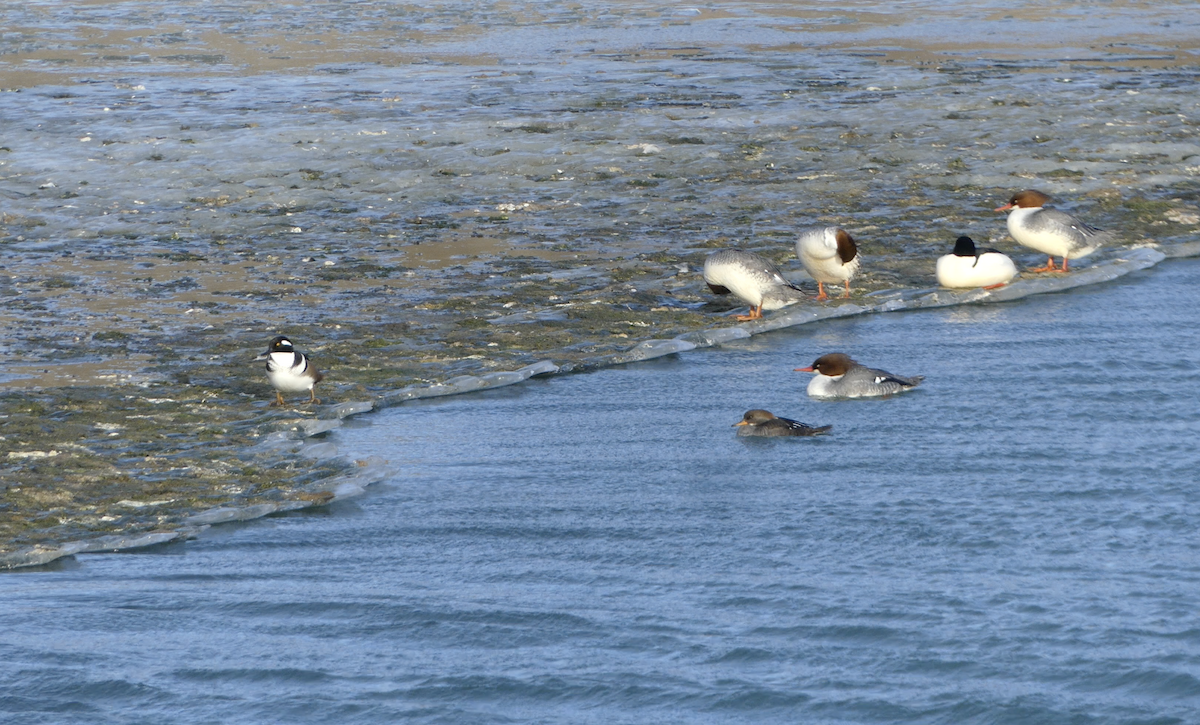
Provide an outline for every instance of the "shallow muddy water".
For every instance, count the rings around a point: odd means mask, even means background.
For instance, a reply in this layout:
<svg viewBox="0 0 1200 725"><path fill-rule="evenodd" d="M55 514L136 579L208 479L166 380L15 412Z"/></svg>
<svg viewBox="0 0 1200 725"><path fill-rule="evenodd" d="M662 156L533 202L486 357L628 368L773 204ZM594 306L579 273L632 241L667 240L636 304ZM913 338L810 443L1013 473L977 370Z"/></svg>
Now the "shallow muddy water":
<svg viewBox="0 0 1200 725"><path fill-rule="evenodd" d="M210 506L267 504L353 461L281 459L261 440L333 410L267 412L271 392L259 367L246 364L277 332L286 332L329 373L321 397L328 402L385 401L399 389L548 361L562 368L601 367L648 339L668 339L723 325L732 305L707 294L696 271L712 248L737 244L769 255L802 280L790 246L797 226L840 223L857 237L865 260L853 303L878 290L931 285L934 259L962 232L1035 262L1007 239L1002 218L991 211L1016 189L1036 185L1099 226L1118 230L1123 244L1172 245L1194 241L1200 220L1195 3L1078 3L1052 12L1034 3L796 5L736 2L666 9L647 3L510 4L33 2L5 9L0 64L0 236L0 390L3 549L90 536L169 529ZM1082 262L1100 265L1123 251L1114 248Z"/></svg>

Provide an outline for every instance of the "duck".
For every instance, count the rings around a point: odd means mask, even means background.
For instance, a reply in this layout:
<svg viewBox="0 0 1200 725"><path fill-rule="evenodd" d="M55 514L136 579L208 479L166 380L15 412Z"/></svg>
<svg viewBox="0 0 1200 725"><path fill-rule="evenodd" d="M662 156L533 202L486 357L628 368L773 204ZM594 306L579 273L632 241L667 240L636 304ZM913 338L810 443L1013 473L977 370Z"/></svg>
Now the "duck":
<svg viewBox="0 0 1200 725"><path fill-rule="evenodd" d="M1034 272L1049 272L1068 273L1068 259L1077 259L1089 255L1112 237L1111 233L1088 225L1070 214L1045 206L1051 198L1040 191L1030 189L1018 192L1012 196L1008 203L994 210L1008 212L1007 228L1011 236L1020 244L1049 255L1047 266L1028 270ZM1053 259L1057 256L1063 259L1061 268L1056 267Z"/></svg>
<svg viewBox="0 0 1200 725"><path fill-rule="evenodd" d="M817 373L807 386L807 394L813 398L839 399L889 396L893 394L910 390L916 387L924 380L924 376L905 377L885 371L864 366L843 353L830 353L820 357L809 367L795 369L795 371Z"/></svg>
<svg viewBox="0 0 1200 725"><path fill-rule="evenodd" d="M732 427L738 427L737 436L742 437L752 436L765 437L800 436L811 436L822 435L832 429L831 425L815 427L790 419L778 417L768 411L761 409L754 409L746 412L741 422L735 423Z"/></svg>
<svg viewBox="0 0 1200 725"><path fill-rule="evenodd" d="M303 353L295 349L293 344L286 336L280 335L273 339L265 352L256 357L255 361L266 361L266 371L268 379L276 391L276 400L270 406L282 406L286 404L282 392L310 392L309 404L319 404L320 400L315 396L314 385L325 378Z"/></svg>
<svg viewBox="0 0 1200 725"><path fill-rule="evenodd" d="M777 265L755 253L733 249L725 249L711 254L704 260L703 277L711 291L718 295L732 294L750 305L750 314L735 316L740 321L761 320L763 310L775 310L795 303L806 298L802 290L784 278Z"/></svg>
<svg viewBox="0 0 1200 725"><path fill-rule="evenodd" d="M856 243L849 233L840 227L829 226L803 230L795 242L796 253L807 272L818 282L818 296L814 299L821 300L829 299L823 285L827 283L835 284L843 281L845 285L845 298L850 298L850 282L859 268L861 259L858 253Z"/></svg>
<svg viewBox="0 0 1200 725"><path fill-rule="evenodd" d="M994 249L988 248L977 248L969 236L960 236L956 241L953 252L939 258L936 263L936 275L939 284L945 287L956 288L972 288L977 287L992 288L1005 285L1018 274L1016 266L1008 256Z"/></svg>

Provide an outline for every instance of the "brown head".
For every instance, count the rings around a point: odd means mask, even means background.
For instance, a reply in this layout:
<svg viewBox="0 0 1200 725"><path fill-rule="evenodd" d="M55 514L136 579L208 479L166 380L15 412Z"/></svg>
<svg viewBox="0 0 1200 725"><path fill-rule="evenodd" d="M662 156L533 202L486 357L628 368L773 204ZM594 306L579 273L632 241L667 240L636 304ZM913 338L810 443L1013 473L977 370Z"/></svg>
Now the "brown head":
<svg viewBox="0 0 1200 725"><path fill-rule="evenodd" d="M856 257L857 253L857 247L855 242L849 233L839 227L835 233L837 245L838 255L843 264L848 263Z"/></svg>
<svg viewBox="0 0 1200 725"><path fill-rule="evenodd" d="M755 409L746 412L742 421L733 425L735 427L750 425L755 426L763 424L771 420L777 419L776 416L768 411L761 409Z"/></svg>
<svg viewBox="0 0 1200 725"><path fill-rule="evenodd" d="M859 364L847 355L842 353L833 353L820 356L810 367L794 369L795 371L806 372L814 372L828 376L839 376L844 374L851 368Z"/></svg>
<svg viewBox="0 0 1200 725"><path fill-rule="evenodd" d="M1035 208L1042 207L1052 199L1042 192L1034 190L1023 190L1013 195L1006 205L997 208L993 211L1007 211L1014 208Z"/></svg>

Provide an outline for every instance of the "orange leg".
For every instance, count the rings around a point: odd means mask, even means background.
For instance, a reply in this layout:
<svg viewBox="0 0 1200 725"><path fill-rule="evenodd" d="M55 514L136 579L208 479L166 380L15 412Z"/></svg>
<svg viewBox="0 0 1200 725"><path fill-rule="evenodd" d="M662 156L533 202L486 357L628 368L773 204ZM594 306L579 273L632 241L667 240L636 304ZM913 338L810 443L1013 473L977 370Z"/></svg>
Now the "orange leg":
<svg viewBox="0 0 1200 725"><path fill-rule="evenodd" d="M845 282L845 292L844 299L849 299L851 295L849 282L848 278Z"/></svg>
<svg viewBox="0 0 1200 725"><path fill-rule="evenodd" d="M762 319L762 310L761 306L750 306L750 315L739 315L735 318L740 321L748 321Z"/></svg>
<svg viewBox="0 0 1200 725"><path fill-rule="evenodd" d="M823 287L823 282L818 281L818 285L819 293L815 300L820 301L828 299L828 297Z"/></svg>
<svg viewBox="0 0 1200 725"><path fill-rule="evenodd" d="M1067 273L1067 259L1064 257L1063 265L1061 269L1054 264L1053 257L1050 257L1046 266L1030 269L1029 272L1046 272Z"/></svg>
<svg viewBox="0 0 1200 725"><path fill-rule="evenodd" d="M310 388L310 399L306 404L319 404L320 400L315 397L315 388Z"/></svg>
<svg viewBox="0 0 1200 725"><path fill-rule="evenodd" d="M286 404L282 396L281 392L277 391L277 398L275 402L270 404L270 407L274 407L277 406L282 407Z"/></svg>
<svg viewBox="0 0 1200 725"><path fill-rule="evenodd" d="M987 285L982 288L988 290L997 289L1006 286L1009 282L1003 282L992 285Z"/></svg>
<svg viewBox="0 0 1200 725"><path fill-rule="evenodd" d="M1046 265L1042 267L1032 268L1028 271L1033 272L1042 272L1057 271L1057 268L1053 260L1053 257L1049 257Z"/></svg>

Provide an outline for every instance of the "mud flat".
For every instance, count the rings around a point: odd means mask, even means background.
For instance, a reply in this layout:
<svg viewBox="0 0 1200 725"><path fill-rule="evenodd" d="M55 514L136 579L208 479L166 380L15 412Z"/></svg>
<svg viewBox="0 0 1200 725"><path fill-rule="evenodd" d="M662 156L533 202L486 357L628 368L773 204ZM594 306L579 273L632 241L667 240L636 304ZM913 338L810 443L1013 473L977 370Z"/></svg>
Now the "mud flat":
<svg viewBox="0 0 1200 725"><path fill-rule="evenodd" d="M937 11L891 15L866 4L801 14L785 5L731 3L662 13L639 3L534 10L485 5L467 16L411 6L378 10L291 7L286 18L265 4L102 3L38 3L13 12L0 57L0 249L0 566L29 566L77 551L155 544L215 523L328 502L403 469L403 461L346 461L322 436L346 417L423 395L463 392L548 374L645 359L829 316L998 300L1102 281L1171 256L1193 256L1200 220L1196 22L1183 6L1109 3L1100 11L1029 18L1034 6L975 4L953 18ZM1087 259L1065 280L1028 277L998 293L949 293L931 288L934 262L964 232L1025 262L1045 261L1014 246L993 208L1024 187L1041 188L1096 225L1120 231L1121 244ZM796 227L842 224L859 240L865 262L852 299L789 308L753 325L731 324L732 303L709 296L697 272L710 250L734 244L769 256L809 287L790 249ZM328 373L318 408L268 409L272 394L253 356L284 331Z"/></svg>

